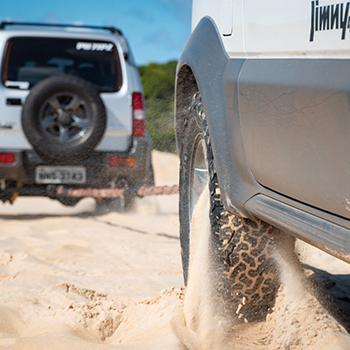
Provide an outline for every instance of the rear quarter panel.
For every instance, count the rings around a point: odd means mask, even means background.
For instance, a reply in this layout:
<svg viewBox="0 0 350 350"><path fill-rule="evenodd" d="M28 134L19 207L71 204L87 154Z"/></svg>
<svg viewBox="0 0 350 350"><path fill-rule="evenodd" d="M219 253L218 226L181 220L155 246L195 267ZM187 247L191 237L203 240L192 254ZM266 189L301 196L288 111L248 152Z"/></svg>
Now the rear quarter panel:
<svg viewBox="0 0 350 350"><path fill-rule="evenodd" d="M350 107L349 99L350 80L348 74L350 67L350 48L349 25L350 3L340 3L332 4L324 0L314 1L284 1L270 0L263 3L251 0L245 0L244 33L247 59L240 74L239 83L239 102L243 141L247 162L256 180L265 187L303 203L346 218L350 218L349 204L350 196L349 174L350 164L349 160L350 146L348 134L350 129Z"/></svg>

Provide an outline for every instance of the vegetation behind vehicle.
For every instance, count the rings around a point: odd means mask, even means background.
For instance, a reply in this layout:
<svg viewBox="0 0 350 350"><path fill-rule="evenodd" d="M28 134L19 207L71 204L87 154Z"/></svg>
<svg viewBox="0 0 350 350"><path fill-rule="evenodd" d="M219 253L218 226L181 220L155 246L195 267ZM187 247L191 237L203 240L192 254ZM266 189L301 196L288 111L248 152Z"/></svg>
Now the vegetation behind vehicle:
<svg viewBox="0 0 350 350"><path fill-rule="evenodd" d="M145 66L140 66L139 69L143 86L146 106L147 124L147 129L151 137L154 149L162 151L176 153L176 146L174 128L174 87L177 61L171 61L164 64L151 63Z"/></svg>

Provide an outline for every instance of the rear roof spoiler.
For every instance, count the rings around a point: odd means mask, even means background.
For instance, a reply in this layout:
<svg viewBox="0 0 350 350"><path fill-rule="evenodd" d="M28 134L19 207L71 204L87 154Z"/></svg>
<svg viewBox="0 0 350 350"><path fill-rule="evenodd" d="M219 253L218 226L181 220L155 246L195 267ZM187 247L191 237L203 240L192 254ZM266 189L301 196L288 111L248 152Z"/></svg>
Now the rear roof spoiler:
<svg viewBox="0 0 350 350"><path fill-rule="evenodd" d="M118 34L122 36L123 36L123 34L121 30L117 28L110 26L112 27L100 26L82 25L78 25L56 24L37 23L17 22L7 22L5 21L0 23L0 29L2 30L9 26L25 26L44 27L48 27L69 28L82 28L100 30L105 30L110 32L113 34L117 33Z"/></svg>

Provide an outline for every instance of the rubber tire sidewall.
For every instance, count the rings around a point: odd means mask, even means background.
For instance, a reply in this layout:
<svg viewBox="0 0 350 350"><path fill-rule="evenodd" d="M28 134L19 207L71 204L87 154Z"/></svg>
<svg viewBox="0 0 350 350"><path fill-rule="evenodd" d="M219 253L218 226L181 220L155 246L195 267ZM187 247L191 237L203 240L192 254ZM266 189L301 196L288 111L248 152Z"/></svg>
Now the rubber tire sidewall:
<svg viewBox="0 0 350 350"><path fill-rule="evenodd" d="M65 206L72 207L73 207L83 198L67 197L63 197L61 198L57 198L58 201Z"/></svg>

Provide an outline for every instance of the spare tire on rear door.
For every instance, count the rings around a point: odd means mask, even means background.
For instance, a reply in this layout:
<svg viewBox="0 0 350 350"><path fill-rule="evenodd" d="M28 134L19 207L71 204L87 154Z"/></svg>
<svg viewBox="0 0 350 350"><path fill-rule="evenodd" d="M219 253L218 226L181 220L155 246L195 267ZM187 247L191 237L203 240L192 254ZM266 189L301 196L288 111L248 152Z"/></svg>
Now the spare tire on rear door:
<svg viewBox="0 0 350 350"><path fill-rule="evenodd" d="M41 155L51 160L58 161L75 161L87 157L92 150L96 147L104 134L106 123L106 112L102 101L97 90L88 82L78 77L67 75L55 76L45 79L38 83L33 87L24 104L22 111L22 126L25 134L28 140L36 151Z"/></svg>

